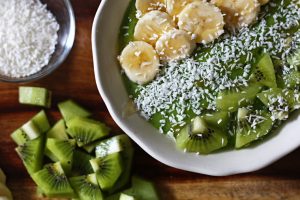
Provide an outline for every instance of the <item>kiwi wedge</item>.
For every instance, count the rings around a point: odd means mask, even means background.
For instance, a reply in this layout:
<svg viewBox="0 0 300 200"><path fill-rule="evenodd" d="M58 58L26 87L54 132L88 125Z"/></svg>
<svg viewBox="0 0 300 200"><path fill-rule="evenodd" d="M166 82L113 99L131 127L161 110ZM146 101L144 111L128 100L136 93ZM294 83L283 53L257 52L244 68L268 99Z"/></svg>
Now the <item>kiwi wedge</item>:
<svg viewBox="0 0 300 200"><path fill-rule="evenodd" d="M74 151L73 158L72 175L77 176L79 176L93 173L94 172L92 167L90 163L90 160L95 158L92 155L88 154L85 152L78 149L75 149Z"/></svg>
<svg viewBox="0 0 300 200"><path fill-rule="evenodd" d="M41 170L35 173L32 177L35 182L40 189L41 189L43 193L49 197L66 198L71 198L76 197L75 193L70 184L60 163L61 162L55 162L57 163L47 165Z"/></svg>
<svg viewBox="0 0 300 200"><path fill-rule="evenodd" d="M132 179L132 187L122 192L123 193L135 199L142 200L159 200L159 196L156 190L154 184L141 178L136 176L133 176Z"/></svg>
<svg viewBox="0 0 300 200"><path fill-rule="evenodd" d="M70 136L76 140L79 147L81 147L85 145L95 141L108 135L110 129L104 124L98 121L82 117L77 117L67 121L67 131Z"/></svg>
<svg viewBox="0 0 300 200"><path fill-rule="evenodd" d="M18 154L22 160L29 174L31 175L36 172L42 168L43 159L44 151L44 137L42 136L39 137L33 140L30 140L26 142L22 145L16 148L16 150Z"/></svg>
<svg viewBox="0 0 300 200"><path fill-rule="evenodd" d="M254 81L255 83L259 83L270 88L276 88L277 86L275 72L273 63L271 58L269 54L265 53L261 56L261 57L258 62L255 66L254 70L250 78L250 81Z"/></svg>
<svg viewBox="0 0 300 200"><path fill-rule="evenodd" d="M72 100L68 100L63 102L62 102L58 104L58 107L62 115L66 122L75 117L87 117L91 116L91 113L84 108L82 107Z"/></svg>
<svg viewBox="0 0 300 200"><path fill-rule="evenodd" d="M66 129L65 121L62 119L55 123L55 124L47 133L47 137L49 138L53 138L63 140L68 140L69 138L67 134Z"/></svg>
<svg viewBox="0 0 300 200"><path fill-rule="evenodd" d="M121 152L123 149L123 145L122 147L121 140L118 138L120 137L114 137L107 139L100 142L99 143L96 147L95 150L96 157L104 157L110 154L117 153L117 152Z"/></svg>
<svg viewBox="0 0 300 200"><path fill-rule="evenodd" d="M240 108L238 111L237 123L236 138L235 148L241 148L247 145L256 140L257 140L266 135L270 132L273 126L273 122L271 119L271 115L268 111L260 110L250 110L246 108Z"/></svg>
<svg viewBox="0 0 300 200"><path fill-rule="evenodd" d="M18 129L12 133L11 136L11 137L16 144L18 145L22 145L26 143L26 142L30 140L30 139L26 133L21 129Z"/></svg>
<svg viewBox="0 0 300 200"><path fill-rule="evenodd" d="M123 168L120 153L114 153L101 158L98 158L90 160L90 162L95 173L96 173L97 179L101 189L105 191L106 191L112 188L120 176L122 172Z"/></svg>
<svg viewBox="0 0 300 200"><path fill-rule="evenodd" d="M78 196L80 200L102 200L103 198L102 192L98 184L96 174L88 174L90 175L86 175L77 177L73 177L69 179L71 185L74 189Z"/></svg>
<svg viewBox="0 0 300 200"><path fill-rule="evenodd" d="M227 135L225 133L218 129L214 127L208 126L205 120L200 117L196 117L192 122L192 123L185 126L180 132L177 136L176 140L176 144L178 148L183 150L185 151L198 153L203 154L207 154L222 148L226 146L228 141L227 139Z"/></svg>
<svg viewBox="0 0 300 200"><path fill-rule="evenodd" d="M48 138L46 144L46 148L50 151L52 155L54 155L61 164L64 170L68 175L71 170L73 161L73 154L75 149L76 143L76 141L74 140L62 140L50 138Z"/></svg>
<svg viewBox="0 0 300 200"><path fill-rule="evenodd" d="M218 127L223 130L227 130L230 118L231 113L230 112L222 111L218 111L220 112L208 113L203 115L202 118L209 126Z"/></svg>
<svg viewBox="0 0 300 200"><path fill-rule="evenodd" d="M218 110L224 111L235 112L237 111L239 107L243 107L252 104L257 95L261 90L261 85L257 83L254 83L245 88L243 88L239 90L230 90L219 93L217 98L216 101L216 106Z"/></svg>
<svg viewBox="0 0 300 200"><path fill-rule="evenodd" d="M42 110L31 119L33 122L37 127L41 133L45 133L51 128L46 114L44 110Z"/></svg>
<svg viewBox="0 0 300 200"><path fill-rule="evenodd" d="M130 180L131 175L132 161L133 161L134 149L131 140L127 135L123 134L122 135L118 135L113 137L120 141L122 148L122 150L123 151L119 152L121 157L123 166L123 170L120 176L114 186L108 191L110 194L119 190L127 186Z"/></svg>
<svg viewBox="0 0 300 200"><path fill-rule="evenodd" d="M26 104L30 105L46 107L46 108L50 108L51 104L51 91L48 91L47 89L39 87L27 87L21 86L23 87L19 87L19 103L22 104Z"/></svg>

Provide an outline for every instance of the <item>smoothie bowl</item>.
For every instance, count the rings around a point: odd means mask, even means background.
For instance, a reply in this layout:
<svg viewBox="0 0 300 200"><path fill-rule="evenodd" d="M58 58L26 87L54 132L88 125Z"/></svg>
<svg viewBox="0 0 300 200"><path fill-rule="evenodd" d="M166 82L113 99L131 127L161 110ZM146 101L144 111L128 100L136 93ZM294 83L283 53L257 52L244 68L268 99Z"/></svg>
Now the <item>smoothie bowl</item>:
<svg viewBox="0 0 300 200"><path fill-rule="evenodd" d="M96 82L101 95L107 106L110 113L119 126L139 145L148 153L158 160L173 167L194 172L218 176L249 172L264 167L299 147L300 139L298 132L300 125L297 110L300 106L299 84L300 80L299 64L300 34L299 28L300 8L296 0L275 0L270 2L253 0L249 1L243 0L235 2L214 0L207 2L196 0L171 1L111 0L102 2L95 17L92 40Z"/></svg>

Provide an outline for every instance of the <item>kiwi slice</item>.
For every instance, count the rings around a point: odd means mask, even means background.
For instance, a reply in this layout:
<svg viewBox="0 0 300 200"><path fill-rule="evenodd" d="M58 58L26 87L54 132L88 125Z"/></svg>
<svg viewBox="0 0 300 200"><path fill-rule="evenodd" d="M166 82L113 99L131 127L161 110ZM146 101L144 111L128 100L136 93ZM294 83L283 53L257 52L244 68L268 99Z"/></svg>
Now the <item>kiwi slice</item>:
<svg viewBox="0 0 300 200"><path fill-rule="evenodd" d="M226 136L223 132L218 129L211 127L207 126L206 122L201 118L200 117L196 117L191 124L186 125L180 132L177 137L176 140L176 144L178 148L189 152L193 152L197 153L206 154L210 153L226 146L228 141ZM198 127L199 125L200 124L201 124L202 128L192 128L194 127Z"/></svg>
<svg viewBox="0 0 300 200"><path fill-rule="evenodd" d="M70 184L60 163L61 162L55 162L57 163L47 165L41 170L32 175L33 179L39 188L49 197L54 197L69 198L76 197L74 191L70 185Z"/></svg>
<svg viewBox="0 0 300 200"><path fill-rule="evenodd" d="M45 137L41 136L40 137L33 140L30 140L26 142L22 145L16 148L16 150L18 154L22 160L29 174L31 175L36 172L42 168L43 159L44 149L44 138Z"/></svg>
<svg viewBox="0 0 300 200"><path fill-rule="evenodd" d="M253 73L250 78L250 81L254 81L255 83L259 83L270 88L276 88L277 86L275 72L273 63L271 58L269 54L265 53L264 53L256 65Z"/></svg>
<svg viewBox="0 0 300 200"><path fill-rule="evenodd" d="M122 151L120 152L119 152L121 156L123 165L123 170L120 176L117 181L113 187L113 188L108 191L110 194L119 190L125 187L129 182L130 181L132 164L134 152L134 148L133 148L131 140L127 135L123 134L121 135L115 136L120 142L122 147Z"/></svg>
<svg viewBox="0 0 300 200"><path fill-rule="evenodd" d="M237 111L239 107L243 107L253 103L254 100L257 94L261 91L261 87L260 85L255 83L256 84L252 84L247 87L237 91L236 90L232 90L221 92L218 96L216 100L216 106L218 110L224 111L235 112Z"/></svg>
<svg viewBox="0 0 300 200"><path fill-rule="evenodd" d="M90 174L88 175L70 178L69 180L71 185L74 189L77 194L80 200L102 200L103 198L103 196L100 188L97 181L96 174Z"/></svg>
<svg viewBox="0 0 300 200"><path fill-rule="evenodd" d="M31 119L33 122L37 127L40 131L41 133L45 133L51 128L46 114L44 110L42 110Z"/></svg>
<svg viewBox="0 0 300 200"><path fill-rule="evenodd" d="M96 173L98 182L102 190L106 191L112 188L120 176L123 170L121 157L119 153L115 153L104 157L90 160L90 162L95 173Z"/></svg>
<svg viewBox="0 0 300 200"><path fill-rule="evenodd" d="M47 133L47 137L49 138L53 138L63 140L68 140L69 138L66 131L65 121L62 119L58 121Z"/></svg>
<svg viewBox="0 0 300 200"><path fill-rule="evenodd" d="M11 136L11 137L16 144L18 145L22 145L28 141L30 140L27 134L21 129L18 129L12 133Z"/></svg>
<svg viewBox="0 0 300 200"><path fill-rule="evenodd" d="M90 160L95 158L93 156L82 151L78 149L76 149L74 150L73 159L72 174L75 176L79 176L93 173L94 172L92 167L90 163Z"/></svg>
<svg viewBox="0 0 300 200"><path fill-rule="evenodd" d="M123 149L123 145L122 147L121 141L119 137L113 137L108 139L107 139L100 142L99 143L96 147L95 150L96 157L104 157L110 154L117 153L117 152L121 152Z"/></svg>
<svg viewBox="0 0 300 200"><path fill-rule="evenodd" d="M91 116L91 113L84 108L82 107L72 100L68 100L63 102L62 102L58 104L59 109L62 115L66 122L75 117L87 117Z"/></svg>
<svg viewBox="0 0 300 200"><path fill-rule="evenodd" d="M46 108L50 108L51 104L51 92L44 88L38 87L26 87L22 86L24 87L19 87L19 103L22 104L32 105L46 107Z"/></svg>
<svg viewBox="0 0 300 200"><path fill-rule="evenodd" d="M121 193L120 196L119 200L137 200L134 196L128 195L124 193Z"/></svg>
<svg viewBox="0 0 300 200"><path fill-rule="evenodd" d="M67 131L75 140L76 138L77 143L80 147L95 141L99 139L108 135L109 133L109 129L105 124L101 123L101 122L86 118L81 117L77 117L72 119L67 122L67 127L68 127Z"/></svg>
<svg viewBox="0 0 300 200"><path fill-rule="evenodd" d="M225 111L219 111L221 112L208 113L203 115L202 117L206 123L210 126L218 128L216 127L218 127L222 129L223 130L227 130L228 128L229 121L230 117L230 113Z"/></svg>
<svg viewBox="0 0 300 200"><path fill-rule="evenodd" d="M135 176L133 176L132 179L132 187L122 192L123 193L136 199L141 200L158 200L160 199L158 194L153 183L139 177Z"/></svg>
<svg viewBox="0 0 300 200"><path fill-rule="evenodd" d="M57 159L61 164L64 170L67 174L71 171L73 160L73 155L76 143L76 141L74 140L62 140L50 138L48 138L46 143L46 147Z"/></svg>
<svg viewBox="0 0 300 200"><path fill-rule="evenodd" d="M250 111L249 109L245 108L240 108L238 111L238 117L236 135L236 139L235 148L241 148L262 137L268 134L271 130L273 126L273 122L271 119L271 115L268 111L258 110Z"/></svg>

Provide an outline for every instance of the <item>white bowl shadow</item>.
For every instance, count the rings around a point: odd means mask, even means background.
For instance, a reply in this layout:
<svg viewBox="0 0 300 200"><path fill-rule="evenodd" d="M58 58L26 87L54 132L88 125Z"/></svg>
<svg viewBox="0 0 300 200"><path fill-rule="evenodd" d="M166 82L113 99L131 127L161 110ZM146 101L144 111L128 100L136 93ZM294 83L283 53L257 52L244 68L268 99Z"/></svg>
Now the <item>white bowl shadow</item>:
<svg viewBox="0 0 300 200"><path fill-rule="evenodd" d="M168 137L162 134L138 114L135 114L129 117L123 117L123 111L129 99L121 75L119 64L117 60L118 52L118 39L120 27L126 10L131 0L103 0L96 14L93 26L92 35L92 40L94 67L95 77L98 89L112 117L122 130L127 134L143 149L154 158L163 163L172 167L188 171L215 176L222 176L250 172L258 170L270 164L286 155L296 149L300 146L300 120L298 115L294 115L294 119L279 129L280 134L275 134L271 137L265 140L254 148L248 148L240 150L233 150L220 152L206 156L186 153L176 149L174 141Z"/></svg>

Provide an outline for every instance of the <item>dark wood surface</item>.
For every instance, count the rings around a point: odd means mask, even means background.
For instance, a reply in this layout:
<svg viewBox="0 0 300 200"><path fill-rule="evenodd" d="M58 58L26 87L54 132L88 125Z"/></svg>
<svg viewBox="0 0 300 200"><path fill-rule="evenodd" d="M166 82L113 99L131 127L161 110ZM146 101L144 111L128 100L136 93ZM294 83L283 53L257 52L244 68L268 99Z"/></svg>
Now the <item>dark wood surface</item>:
<svg viewBox="0 0 300 200"><path fill-rule="evenodd" d="M225 177L213 177L181 171L164 165L155 160L149 156L138 147L136 147L136 154L134 164L134 172L155 182L163 199L170 200L252 200L300 200L300 149L297 150L263 170L247 174ZM60 118L56 103L63 100L71 98L77 101L94 112L96 117L111 126L114 132L119 133L121 131L111 118L96 88L93 72L93 68L91 46L91 30L93 18L100 1L98 0L72 0L76 16L76 22L77 28L75 45L70 55L64 64L56 71L51 75L44 79L27 85L34 86L41 86L46 87L53 91L53 108L47 111L52 121L54 121ZM15 145L12 141L9 136L11 132L20 126L36 113L40 109L32 107L23 106L18 103L18 84L12 84L0 83L0 166L7 173L8 179L8 185L11 189L16 200L22 200L39 199L36 195L36 189L34 184L26 172L20 160L14 151Z"/></svg>

